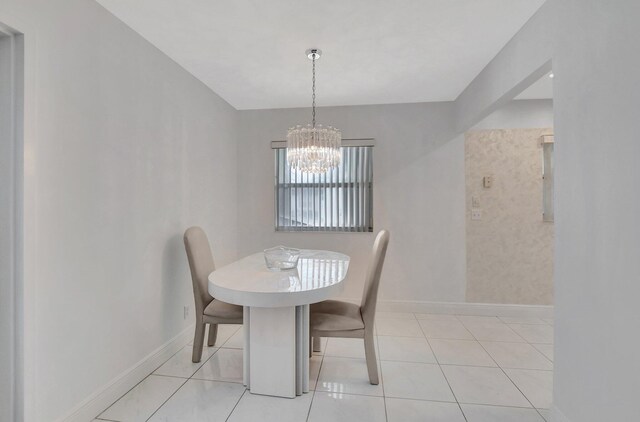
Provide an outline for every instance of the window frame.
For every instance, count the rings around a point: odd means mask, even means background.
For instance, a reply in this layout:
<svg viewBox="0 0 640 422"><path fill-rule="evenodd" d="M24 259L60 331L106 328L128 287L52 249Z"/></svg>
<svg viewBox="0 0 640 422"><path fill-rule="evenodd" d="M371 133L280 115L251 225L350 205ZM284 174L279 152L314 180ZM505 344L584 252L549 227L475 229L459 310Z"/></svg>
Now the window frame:
<svg viewBox="0 0 640 422"><path fill-rule="evenodd" d="M279 204L279 192L283 185L288 185L289 189L294 185L299 188L312 187L317 187L320 185L316 182L301 182L277 183L280 181L279 172L281 169L278 165L278 150L286 149L286 141L273 141L271 145L274 155L274 231L280 233L369 233L373 232L374 222L373 212L374 206L373 192L374 178L374 163L373 154L375 143L374 138L360 138L356 139L342 139L342 148L357 147L371 147L370 153L370 176L365 184L367 186L369 199L367 202L369 209L368 214L368 226L363 225L357 226L352 224L341 226L306 226L280 225ZM338 182L341 186L334 186L335 190L346 186L352 188L357 182ZM333 213L335 208L329 210L325 204L325 214L329 212ZM285 170L287 165L285 160Z"/></svg>

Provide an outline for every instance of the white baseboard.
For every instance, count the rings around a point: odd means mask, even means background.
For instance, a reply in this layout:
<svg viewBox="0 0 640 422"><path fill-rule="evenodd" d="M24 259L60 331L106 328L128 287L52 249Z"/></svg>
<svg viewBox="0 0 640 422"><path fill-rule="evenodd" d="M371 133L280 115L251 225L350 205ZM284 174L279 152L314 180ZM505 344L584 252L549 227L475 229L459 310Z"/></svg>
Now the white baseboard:
<svg viewBox="0 0 640 422"><path fill-rule="evenodd" d="M439 302L416 301L394 300L378 300L377 310L389 312L408 312L421 313L444 314L469 315L512 317L526 317L553 318L553 306L541 305L494 304L484 303ZM360 303L360 299L348 298L343 298L343 300L355 303Z"/></svg>
<svg viewBox="0 0 640 422"><path fill-rule="evenodd" d="M551 412L551 421L554 422L570 422L570 420L554 405L552 405Z"/></svg>
<svg viewBox="0 0 640 422"><path fill-rule="evenodd" d="M192 338L194 327L192 325L145 357L133 366L118 376L80 403L64 417L58 419L58 422L84 422L91 421L109 406L137 384L178 351L186 345Z"/></svg>

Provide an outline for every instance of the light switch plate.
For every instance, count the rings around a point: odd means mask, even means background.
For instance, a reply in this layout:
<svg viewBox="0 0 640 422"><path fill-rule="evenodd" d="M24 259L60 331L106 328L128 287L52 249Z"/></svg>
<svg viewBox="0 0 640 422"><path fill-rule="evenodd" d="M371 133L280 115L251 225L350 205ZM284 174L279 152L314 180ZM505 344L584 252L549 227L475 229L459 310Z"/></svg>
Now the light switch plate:
<svg viewBox="0 0 640 422"><path fill-rule="evenodd" d="M471 220L481 220L482 218L482 210L477 208L472 208L471 215Z"/></svg>
<svg viewBox="0 0 640 422"><path fill-rule="evenodd" d="M472 208L478 208L480 207L480 203L479 198L474 196L473 198L472 196Z"/></svg>

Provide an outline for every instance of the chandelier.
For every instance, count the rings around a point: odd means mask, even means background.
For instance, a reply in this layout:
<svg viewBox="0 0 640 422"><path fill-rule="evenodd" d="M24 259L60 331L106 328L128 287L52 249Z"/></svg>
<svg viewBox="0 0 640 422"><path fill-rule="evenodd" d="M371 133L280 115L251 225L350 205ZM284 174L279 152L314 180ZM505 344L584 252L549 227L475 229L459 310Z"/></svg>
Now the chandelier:
<svg viewBox="0 0 640 422"><path fill-rule="evenodd" d="M287 135L287 162L294 169L304 173L321 174L337 167L341 160L341 132L331 126L316 125L315 88L316 78L315 74L316 62L320 57L322 52L318 49L311 49L306 51L307 56L312 62L312 124L298 125L289 129Z"/></svg>

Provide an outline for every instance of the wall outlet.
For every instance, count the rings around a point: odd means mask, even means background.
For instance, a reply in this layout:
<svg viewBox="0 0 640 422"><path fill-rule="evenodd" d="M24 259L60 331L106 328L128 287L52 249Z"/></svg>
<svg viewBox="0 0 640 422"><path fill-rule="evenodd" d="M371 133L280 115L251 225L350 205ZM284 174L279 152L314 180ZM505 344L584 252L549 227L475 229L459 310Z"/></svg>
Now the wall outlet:
<svg viewBox="0 0 640 422"><path fill-rule="evenodd" d="M482 218L482 210L477 208L472 208L471 215L471 220L481 220Z"/></svg>
<svg viewBox="0 0 640 422"><path fill-rule="evenodd" d="M189 317L189 313L190 307L188 306L184 306L183 309L183 317L185 320Z"/></svg>
<svg viewBox="0 0 640 422"><path fill-rule="evenodd" d="M484 176L483 179L483 187L486 189L488 189L492 187L493 183L493 176L489 176Z"/></svg>

